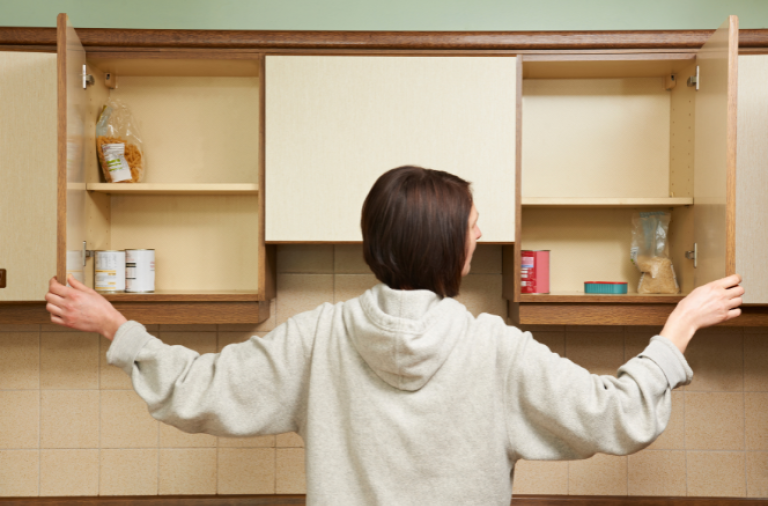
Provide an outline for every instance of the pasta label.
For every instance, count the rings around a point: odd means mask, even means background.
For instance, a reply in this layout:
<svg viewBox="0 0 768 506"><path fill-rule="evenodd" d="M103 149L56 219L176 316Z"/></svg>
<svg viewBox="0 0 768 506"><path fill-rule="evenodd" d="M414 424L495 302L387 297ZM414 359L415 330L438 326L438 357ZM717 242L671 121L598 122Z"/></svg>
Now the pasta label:
<svg viewBox="0 0 768 506"><path fill-rule="evenodd" d="M111 177L111 182L119 182L133 179L130 167L125 157L125 144L118 143L112 144L103 144L102 147L106 168L109 172Z"/></svg>

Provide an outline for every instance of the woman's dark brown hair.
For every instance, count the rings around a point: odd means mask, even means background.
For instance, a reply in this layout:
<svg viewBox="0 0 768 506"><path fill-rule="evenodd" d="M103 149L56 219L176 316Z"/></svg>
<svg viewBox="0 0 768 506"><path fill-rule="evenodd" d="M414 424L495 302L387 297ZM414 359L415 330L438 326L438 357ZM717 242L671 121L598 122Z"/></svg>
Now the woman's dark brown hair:
<svg viewBox="0 0 768 506"><path fill-rule="evenodd" d="M379 280L394 289L429 289L444 298L458 295L462 272L465 262L468 221L473 202L469 182L449 173L412 166L403 166L384 173L374 184L363 205L361 223L365 261Z"/></svg>

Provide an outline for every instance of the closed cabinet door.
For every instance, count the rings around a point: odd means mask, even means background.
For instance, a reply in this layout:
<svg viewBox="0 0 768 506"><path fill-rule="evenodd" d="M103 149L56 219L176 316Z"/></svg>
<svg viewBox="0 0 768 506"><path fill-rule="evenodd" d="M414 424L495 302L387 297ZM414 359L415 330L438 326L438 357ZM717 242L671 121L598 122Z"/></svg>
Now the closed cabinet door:
<svg viewBox="0 0 768 506"><path fill-rule="evenodd" d="M56 275L57 229L57 134L56 55L49 53L30 53L10 51L0 53L0 214L0 269L4 269L4 287L0 287L0 301L43 301L50 278Z"/></svg>
<svg viewBox="0 0 768 506"><path fill-rule="evenodd" d="M472 183L475 204L481 215L482 242L510 243L515 241L517 151L518 63L514 57L298 56L267 56L265 67L266 94L265 159L265 241L270 242L361 242L360 217L364 199L378 177L389 169L407 164L454 173Z"/></svg>
<svg viewBox="0 0 768 506"><path fill-rule="evenodd" d="M0 173L3 179L3 195L0 199L0 269L4 269L0 291L0 301L43 301L51 278L56 276L60 283L65 283L67 270L82 274L82 255L85 236L85 201L86 195L83 162L84 149L92 148L83 143L86 99L84 88L85 52L66 15L60 14L57 21L57 53L0 52Z"/></svg>
<svg viewBox="0 0 768 506"><path fill-rule="evenodd" d="M743 299L745 303L768 304L768 261L766 257L768 248L768 55L743 55L738 57L738 106L735 196L735 271L742 275L745 292Z"/></svg>

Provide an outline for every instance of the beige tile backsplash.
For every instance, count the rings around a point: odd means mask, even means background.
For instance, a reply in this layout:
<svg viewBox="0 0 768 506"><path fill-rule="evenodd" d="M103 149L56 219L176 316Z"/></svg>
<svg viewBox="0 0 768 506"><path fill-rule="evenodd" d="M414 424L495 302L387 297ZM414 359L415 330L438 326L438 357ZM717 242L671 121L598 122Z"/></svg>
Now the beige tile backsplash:
<svg viewBox="0 0 768 506"><path fill-rule="evenodd" d="M106 363L107 339L52 325L0 325L0 497L51 496L230 494L289 494L305 492L304 441L296 433L238 438L187 434L153 420L144 402L133 392L130 377ZM768 497L768 329L732 329L700 332L686 354L696 374L693 383L672 393L672 413L666 432L647 449L627 457L599 455L581 462L519 462L515 471L514 494ZM278 251L278 291L269 320L258 325L150 325L148 329L169 344L181 344L204 354L265 334L292 316L326 302L335 303L351 299L377 283L363 259L361 245L279 246ZM659 327L610 327L534 326L525 328L550 349L599 374L615 375L619 365L640 353ZM459 300L474 313L486 312L506 317L506 305L501 296L501 246L480 245L476 251L470 275L463 281Z"/></svg>

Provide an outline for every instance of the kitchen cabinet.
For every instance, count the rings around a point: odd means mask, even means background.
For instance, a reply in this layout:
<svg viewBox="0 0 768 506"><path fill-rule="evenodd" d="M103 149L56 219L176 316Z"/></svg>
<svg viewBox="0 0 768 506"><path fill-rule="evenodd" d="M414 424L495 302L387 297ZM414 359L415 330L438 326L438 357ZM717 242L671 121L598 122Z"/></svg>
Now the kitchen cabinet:
<svg viewBox="0 0 768 506"><path fill-rule="evenodd" d="M33 160L22 159L25 175L18 174L13 193L19 195L2 206L25 205L32 208L42 205L42 212L23 213L47 224L44 228L28 227L31 217L14 224L19 242L3 244L25 259L27 270L18 269L14 263L7 264L8 287L0 290L1 300L19 302L42 301L53 273L62 283L68 271L83 271L88 286L93 286L93 250L156 249L156 291L149 294L112 294L105 296L130 315L147 323L256 323L268 317L268 301L274 297L274 251L265 247L263 237L261 136L262 124L262 57L258 54L205 55L196 53L158 55L139 51L86 52L65 15L59 16L57 54L15 52L0 53L2 65L19 67L25 76L13 84L21 105L3 121L34 123L27 131L39 130L33 138L25 139L20 152L38 154ZM129 106L139 123L145 164L145 178L141 184L105 184L95 153L95 123L106 101L111 97ZM14 140L4 139L3 154ZM13 159L2 163L9 173ZM33 92L23 86L33 79ZM27 254L32 247L41 259Z"/></svg>
<svg viewBox="0 0 768 506"><path fill-rule="evenodd" d="M451 172L471 182L475 200L483 217L483 242L513 243L515 239L518 72L518 58L509 56L479 58L448 56L266 56L266 241L273 243L298 242L361 242L360 215L364 199L380 174L398 166L414 165Z"/></svg>
<svg viewBox="0 0 768 506"><path fill-rule="evenodd" d="M757 139L765 129L763 117L753 113L738 122L739 158L745 161L737 163L737 100L766 101L759 84L766 60L759 56L742 56L753 61L742 75L738 71L738 22L732 15L695 54L539 56L523 57L523 95L522 212L520 249L551 249L551 294L520 294L516 249L505 247L505 295L512 303L511 311L523 323L584 323L591 318L600 323L609 311L625 315L616 324L661 324L667 316L661 305L670 306L696 287L738 271L745 276L746 303L768 304L768 297L761 287L768 285L768 275L747 237L764 238L765 208L757 194L761 183L765 189L766 157ZM637 295L640 274L629 260L633 211L671 211L670 252L681 289L680 295ZM584 295L584 281L628 281L629 293L625 296Z"/></svg>
<svg viewBox="0 0 768 506"><path fill-rule="evenodd" d="M82 249L156 248L158 258L157 293L108 297L125 315L149 323L252 323L265 319L275 291L275 244L360 242L359 209L376 176L398 165L415 164L456 173L472 182L481 218L482 242L503 245L504 289L512 318L524 324L660 325L679 299L696 286L734 271L744 274L749 306L735 325L768 325L768 272L760 254L765 248L766 118L767 30L739 30L734 16L719 31L510 33L328 32L137 30L72 29L62 14L57 32L42 28L0 28L0 78L3 88L0 143L6 197L1 200L0 269L7 269L8 286L0 289L0 323L38 323L48 320L42 301L51 274L63 280L68 266L83 262ZM634 293L639 275L629 261L630 215L634 210L667 210L672 213L671 252L682 291L679 295L584 296L583 280L627 280ZM139 118L146 156L146 180L140 184L106 184L100 174L94 150L94 123L108 96L125 101ZM552 250L552 294L519 294L520 248ZM85 256L86 281L92 283L92 257ZM699 90L686 84L699 70ZM93 80L84 90L82 64ZM117 76L117 88L111 88L105 75ZM696 249L697 268L685 254Z"/></svg>

